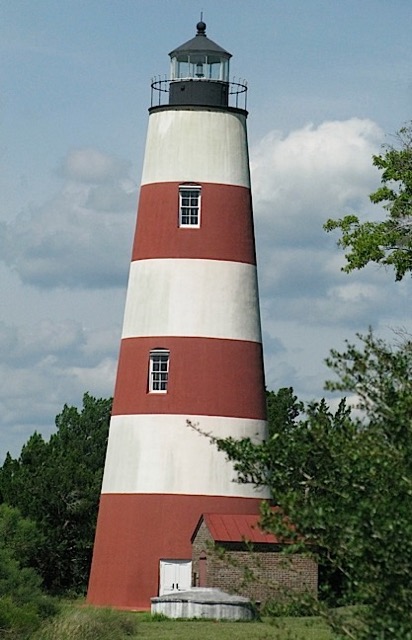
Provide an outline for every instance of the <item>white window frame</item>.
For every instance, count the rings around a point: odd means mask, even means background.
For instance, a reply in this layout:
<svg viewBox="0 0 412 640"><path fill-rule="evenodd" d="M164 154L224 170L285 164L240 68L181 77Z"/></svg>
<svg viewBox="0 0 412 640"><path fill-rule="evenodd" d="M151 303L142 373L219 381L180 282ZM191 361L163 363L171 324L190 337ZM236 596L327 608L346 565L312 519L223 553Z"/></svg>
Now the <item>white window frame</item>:
<svg viewBox="0 0 412 640"><path fill-rule="evenodd" d="M201 210L201 188L199 185L191 184L179 185L179 228L200 228ZM190 221L193 215L192 210L196 210L196 221ZM185 203L184 200L190 200L190 203ZM192 194L187 195L188 191Z"/></svg>
<svg viewBox="0 0 412 640"><path fill-rule="evenodd" d="M149 380L148 387L149 393L165 394L167 391L169 375L169 370L170 354L169 350L161 348L157 348L150 351L149 360ZM166 367L161 366L166 363Z"/></svg>

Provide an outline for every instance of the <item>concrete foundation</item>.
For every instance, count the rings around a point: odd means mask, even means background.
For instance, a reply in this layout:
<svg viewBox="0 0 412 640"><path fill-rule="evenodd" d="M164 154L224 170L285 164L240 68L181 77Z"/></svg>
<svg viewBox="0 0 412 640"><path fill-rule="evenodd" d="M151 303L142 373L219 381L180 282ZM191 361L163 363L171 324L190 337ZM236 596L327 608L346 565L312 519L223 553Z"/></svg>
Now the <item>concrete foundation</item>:
<svg viewBox="0 0 412 640"><path fill-rule="evenodd" d="M187 591L174 593L151 599L151 614L162 614L170 618L201 618L233 620L231 621L243 620L247 621L253 619L254 613L251 601L247 598L235 595L231 595L215 588L205 588L195 587Z"/></svg>

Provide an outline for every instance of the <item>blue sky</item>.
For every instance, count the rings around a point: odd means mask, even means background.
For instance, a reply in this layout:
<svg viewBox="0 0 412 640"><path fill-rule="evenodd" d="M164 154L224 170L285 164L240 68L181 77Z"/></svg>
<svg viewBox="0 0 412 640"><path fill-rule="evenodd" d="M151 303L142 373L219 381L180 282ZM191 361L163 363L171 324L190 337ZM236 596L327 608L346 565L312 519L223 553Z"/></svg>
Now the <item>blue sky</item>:
<svg viewBox="0 0 412 640"><path fill-rule="evenodd" d="M233 54L230 75L248 80L249 133L267 379L269 388L292 385L303 399L321 398L327 373L323 362L329 351L371 325L381 334L391 337L391 328L410 327L411 279L396 285L392 273L373 267L352 275L341 274L342 257L332 237L321 230L324 219L353 211L365 218L382 215L378 207L369 205L368 194L379 185L379 173L372 168L371 157L411 116L412 91L411 0L231 0L200 2L181 0L0 0L1 97L0 102L0 298L0 459L9 449L15 456L35 428L47 437L53 430L55 416L66 403L80 405L84 390L103 397L112 395L148 115L151 76L169 74L168 52L193 36L202 8L208 36Z"/></svg>

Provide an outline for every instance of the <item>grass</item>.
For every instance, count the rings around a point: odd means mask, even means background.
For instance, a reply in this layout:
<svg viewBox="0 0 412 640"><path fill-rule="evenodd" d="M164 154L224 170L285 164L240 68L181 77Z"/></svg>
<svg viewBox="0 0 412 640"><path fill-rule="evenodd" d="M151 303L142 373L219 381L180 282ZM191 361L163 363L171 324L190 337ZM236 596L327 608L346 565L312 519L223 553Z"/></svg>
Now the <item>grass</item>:
<svg viewBox="0 0 412 640"><path fill-rule="evenodd" d="M33 640L206 640L332 640L332 636L320 618L286 618L266 619L261 622L233 622L202 620L183 620L157 619L147 614L125 612L79 605L76 603L63 606L60 614L46 624L33 636Z"/></svg>
<svg viewBox="0 0 412 640"><path fill-rule="evenodd" d="M38 632L33 636L33 640L122 640L138 638L138 624L137 615L109 609L72 605L65 605L59 614L53 619L44 624Z"/></svg>
<svg viewBox="0 0 412 640"><path fill-rule="evenodd" d="M280 618L275 621L251 622L197 621L139 621L137 639L142 640L272 640L332 640L332 636L322 621L318 618Z"/></svg>

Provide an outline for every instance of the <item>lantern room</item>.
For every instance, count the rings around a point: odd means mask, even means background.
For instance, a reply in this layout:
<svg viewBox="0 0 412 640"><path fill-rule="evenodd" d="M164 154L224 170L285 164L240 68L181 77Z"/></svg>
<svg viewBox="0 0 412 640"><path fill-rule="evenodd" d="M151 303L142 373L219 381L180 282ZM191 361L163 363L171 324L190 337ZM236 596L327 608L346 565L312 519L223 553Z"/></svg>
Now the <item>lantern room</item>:
<svg viewBox="0 0 412 640"><path fill-rule="evenodd" d="M228 103L229 79L229 61L232 55L209 39L206 35L206 24L201 20L197 25L197 32L196 36L170 53L171 63L171 78L169 104L174 105L197 105L226 107Z"/></svg>
<svg viewBox="0 0 412 640"><path fill-rule="evenodd" d="M206 35L206 24L202 21L197 24L197 32L196 36L170 53L171 63L171 80L178 80L190 78L195 79L201 79L225 82L229 82L229 61L231 54L209 39Z"/></svg>

